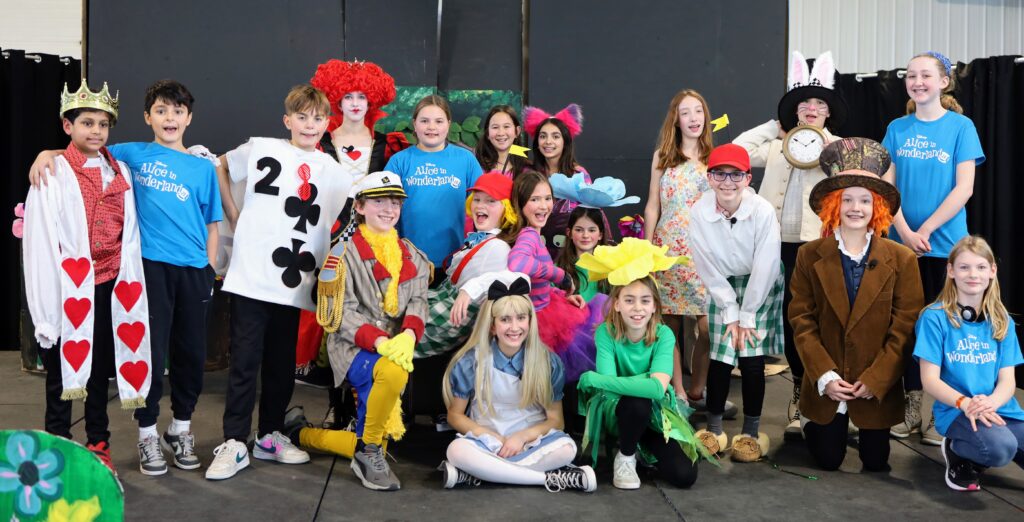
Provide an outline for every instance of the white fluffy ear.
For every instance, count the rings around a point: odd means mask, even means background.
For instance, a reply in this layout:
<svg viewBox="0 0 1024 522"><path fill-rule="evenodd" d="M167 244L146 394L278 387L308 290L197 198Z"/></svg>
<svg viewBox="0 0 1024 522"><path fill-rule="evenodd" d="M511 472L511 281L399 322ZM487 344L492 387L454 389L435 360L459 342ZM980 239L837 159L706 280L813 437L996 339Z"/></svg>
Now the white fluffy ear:
<svg viewBox="0 0 1024 522"><path fill-rule="evenodd" d="M806 58L798 51L794 51L792 55L789 71L787 84L789 89L792 89L796 86L804 86L808 85L809 79L809 75Z"/></svg>
<svg viewBox="0 0 1024 522"><path fill-rule="evenodd" d="M833 88L835 69L834 60L830 51L826 51L817 57L813 66L811 73L811 79L816 79L820 83L822 87L829 89Z"/></svg>

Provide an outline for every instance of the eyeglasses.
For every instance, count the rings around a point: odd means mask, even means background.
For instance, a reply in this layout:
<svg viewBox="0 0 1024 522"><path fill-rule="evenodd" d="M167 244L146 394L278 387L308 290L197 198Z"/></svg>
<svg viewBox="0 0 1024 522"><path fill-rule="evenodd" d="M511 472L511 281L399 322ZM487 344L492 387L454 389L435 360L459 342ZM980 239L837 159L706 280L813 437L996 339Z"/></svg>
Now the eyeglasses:
<svg viewBox="0 0 1024 522"><path fill-rule="evenodd" d="M709 170L708 173L715 181L725 181L727 178L733 182L739 183L749 174L740 170L730 171L719 170L715 169L716 170Z"/></svg>

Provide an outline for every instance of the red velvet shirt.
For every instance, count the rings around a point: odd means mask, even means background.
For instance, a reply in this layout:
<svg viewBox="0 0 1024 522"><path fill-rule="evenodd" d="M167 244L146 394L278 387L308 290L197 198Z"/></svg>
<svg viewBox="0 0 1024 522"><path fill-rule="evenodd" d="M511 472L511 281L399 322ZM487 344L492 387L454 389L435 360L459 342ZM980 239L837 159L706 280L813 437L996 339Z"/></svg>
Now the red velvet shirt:
<svg viewBox="0 0 1024 522"><path fill-rule="evenodd" d="M95 272L95 284L101 284L116 278L120 269L122 235L124 222L124 200L130 187L121 175L119 165L111 156L105 147L100 152L117 175L104 190L101 167L84 167L87 158L71 144L63 154L75 172L82 194L88 228L91 255Z"/></svg>

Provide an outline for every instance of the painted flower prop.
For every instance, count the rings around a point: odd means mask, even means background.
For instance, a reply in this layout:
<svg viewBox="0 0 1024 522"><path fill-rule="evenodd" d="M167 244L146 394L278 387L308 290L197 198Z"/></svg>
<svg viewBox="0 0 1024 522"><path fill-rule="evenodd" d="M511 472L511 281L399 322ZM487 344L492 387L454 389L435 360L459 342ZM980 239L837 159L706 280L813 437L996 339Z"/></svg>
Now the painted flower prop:
<svg viewBox="0 0 1024 522"><path fill-rule="evenodd" d="M87 500L81 500L70 502L64 499L61 499L51 505L47 513L47 520L51 522L92 522L100 516L102 512L98 497L94 496Z"/></svg>
<svg viewBox="0 0 1024 522"><path fill-rule="evenodd" d="M7 439L5 450L5 461L0 462L0 493L14 493L13 512L20 517L33 517L42 510L43 500L54 501L60 497L63 489L62 480L57 476L64 470L64 459L62 453L52 448L39 452L39 441L35 433L24 431L15 433Z"/></svg>
<svg viewBox="0 0 1024 522"><path fill-rule="evenodd" d="M626 187L622 180L612 177L603 177L595 179L592 183L587 183L582 173L576 173L570 178L559 172L550 176L549 181L552 187L554 197L576 202L585 207L596 208L606 208L638 203L641 199L636 196L626 196Z"/></svg>
<svg viewBox="0 0 1024 522"><path fill-rule="evenodd" d="M684 256L666 256L667 246L658 247L646 240L628 237L616 246L598 246L593 254L584 253L576 265L587 270L591 281L607 279L611 285L624 286L643 278L655 272L666 270L678 262L685 263L690 261Z"/></svg>
<svg viewBox="0 0 1024 522"><path fill-rule="evenodd" d="M620 232L620 236L624 238L631 237L641 239L645 239L644 224L644 217L638 213L632 216L624 216L618 220L618 227Z"/></svg>

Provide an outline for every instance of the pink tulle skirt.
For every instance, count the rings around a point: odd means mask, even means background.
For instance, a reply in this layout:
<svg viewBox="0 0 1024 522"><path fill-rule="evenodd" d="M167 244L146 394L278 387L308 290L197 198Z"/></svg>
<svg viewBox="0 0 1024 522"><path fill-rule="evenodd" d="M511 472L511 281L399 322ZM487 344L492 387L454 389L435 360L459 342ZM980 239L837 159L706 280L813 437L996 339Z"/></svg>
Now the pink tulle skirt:
<svg viewBox="0 0 1024 522"><path fill-rule="evenodd" d="M544 343L561 358L566 372L566 382L577 382L581 373L595 368L595 357L594 332L596 327L603 319L603 306L606 296L599 294L584 308L578 308L568 301L564 292L558 289L552 289L549 305L537 312L539 336Z"/></svg>

